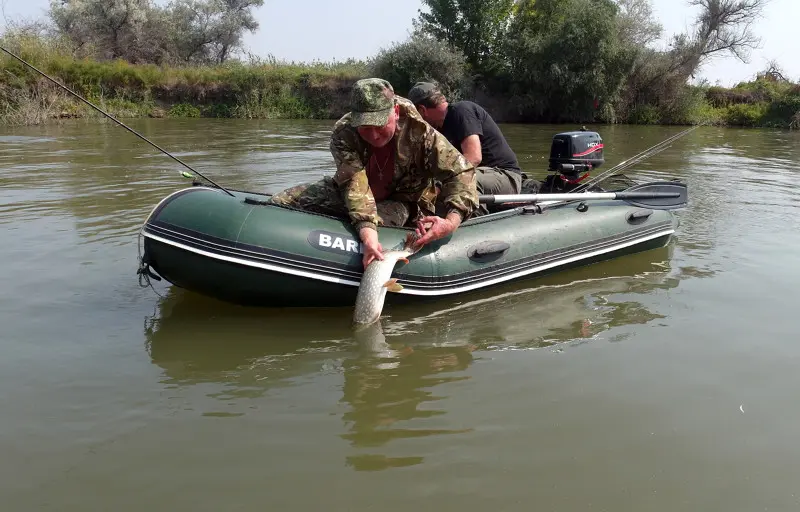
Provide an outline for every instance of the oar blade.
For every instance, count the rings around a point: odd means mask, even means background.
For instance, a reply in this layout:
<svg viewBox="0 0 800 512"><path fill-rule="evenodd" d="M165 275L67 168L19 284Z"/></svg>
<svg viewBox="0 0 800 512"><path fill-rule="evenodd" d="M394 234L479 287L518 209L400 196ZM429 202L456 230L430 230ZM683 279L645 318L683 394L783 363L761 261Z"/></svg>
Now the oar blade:
<svg viewBox="0 0 800 512"><path fill-rule="evenodd" d="M675 181L658 181L637 185L616 193L616 197L633 205L653 209L664 210L684 208L688 205L688 188L686 184Z"/></svg>

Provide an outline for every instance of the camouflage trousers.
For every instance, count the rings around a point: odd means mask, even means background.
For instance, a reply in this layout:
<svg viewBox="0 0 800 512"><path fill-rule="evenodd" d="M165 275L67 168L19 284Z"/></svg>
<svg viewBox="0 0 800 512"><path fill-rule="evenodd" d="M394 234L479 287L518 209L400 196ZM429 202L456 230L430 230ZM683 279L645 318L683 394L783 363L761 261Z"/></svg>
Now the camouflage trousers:
<svg viewBox="0 0 800 512"><path fill-rule="evenodd" d="M316 182L301 184L272 195L272 203L297 208L304 210L338 217L347 218L347 208L333 179L328 176ZM397 227L405 226L410 220L410 208L407 203L388 199L376 202L377 212L380 218L379 225Z"/></svg>

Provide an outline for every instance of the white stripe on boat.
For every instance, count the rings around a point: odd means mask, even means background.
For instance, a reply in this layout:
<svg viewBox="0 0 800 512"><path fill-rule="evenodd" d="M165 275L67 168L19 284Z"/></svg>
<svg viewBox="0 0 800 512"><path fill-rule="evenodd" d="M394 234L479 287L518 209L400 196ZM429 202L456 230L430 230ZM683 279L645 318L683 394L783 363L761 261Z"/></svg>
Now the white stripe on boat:
<svg viewBox="0 0 800 512"><path fill-rule="evenodd" d="M652 234L578 255L537 266L480 282L442 290L432 290L416 289L407 287L396 293L412 295L428 296L451 295L485 287L515 279L560 266L601 255L665 236L672 235L675 231L673 227ZM153 240L210 258L272 271L299 277L304 277L332 283L358 287L361 281L328 276L301 270L288 269L278 265L247 260L218 254L185 245L144 231L143 235Z"/></svg>

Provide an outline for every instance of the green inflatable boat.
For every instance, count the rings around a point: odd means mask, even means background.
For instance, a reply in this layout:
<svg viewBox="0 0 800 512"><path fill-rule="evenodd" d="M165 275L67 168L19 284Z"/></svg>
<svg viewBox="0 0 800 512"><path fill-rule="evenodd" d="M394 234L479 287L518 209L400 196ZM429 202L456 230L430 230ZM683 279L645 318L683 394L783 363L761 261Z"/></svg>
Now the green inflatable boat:
<svg viewBox="0 0 800 512"><path fill-rule="evenodd" d="M165 196L142 225L143 245L139 273L157 279L162 278L179 287L233 303L261 306L353 306L363 272L360 240L347 218L339 218L287 208L269 203L269 195L243 191L227 191L197 184ZM662 207L656 198L653 206L645 201L593 198L590 191L576 199L518 202L495 213L465 221L452 236L427 245L409 258L409 263L396 265L393 275L404 289L387 295L386 304L411 300L451 298L474 291L666 245L679 225L671 207ZM402 245L411 228L379 227L379 237L385 250ZM597 166L597 162L580 163L583 159L558 162L562 171L578 172L584 167ZM568 132L567 136L580 140L588 132ZM570 155L586 152L570 147Z"/></svg>

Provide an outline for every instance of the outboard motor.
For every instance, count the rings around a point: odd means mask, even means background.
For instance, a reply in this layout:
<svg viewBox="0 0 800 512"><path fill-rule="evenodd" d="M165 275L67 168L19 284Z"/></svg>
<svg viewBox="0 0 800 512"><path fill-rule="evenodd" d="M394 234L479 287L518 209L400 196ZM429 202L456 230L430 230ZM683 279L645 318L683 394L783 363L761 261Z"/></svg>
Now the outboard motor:
<svg viewBox="0 0 800 512"><path fill-rule="evenodd" d="M580 130L560 133L553 136L550 153L548 170L558 174L548 175L542 187L542 192L567 192L580 185L581 181L588 177L591 170L600 167L604 162L604 147L602 139L597 132L589 131L585 127Z"/></svg>

